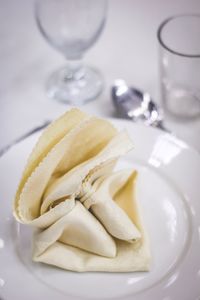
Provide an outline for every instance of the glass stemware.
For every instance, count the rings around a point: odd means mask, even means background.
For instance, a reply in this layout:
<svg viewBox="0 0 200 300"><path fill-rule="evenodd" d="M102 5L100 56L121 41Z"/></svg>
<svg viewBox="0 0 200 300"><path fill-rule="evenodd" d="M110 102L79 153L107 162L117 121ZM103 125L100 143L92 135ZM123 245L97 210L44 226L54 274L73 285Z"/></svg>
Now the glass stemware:
<svg viewBox="0 0 200 300"><path fill-rule="evenodd" d="M66 102L77 105L82 104L97 97L101 93L103 85L102 77L96 69L85 66L82 63L82 57L85 51L95 43L102 31L106 20L107 0L38 0L35 4L35 15L38 26L43 36L52 46L63 54L67 60L67 65L53 73L50 77L47 83L47 91L49 96L64 102Z"/></svg>
<svg viewBox="0 0 200 300"><path fill-rule="evenodd" d="M168 114L175 118L183 121L196 119L200 119L200 44L199 40L200 32L200 14L184 14L173 16L163 21L158 30L159 51L160 83L161 96L164 108Z"/></svg>

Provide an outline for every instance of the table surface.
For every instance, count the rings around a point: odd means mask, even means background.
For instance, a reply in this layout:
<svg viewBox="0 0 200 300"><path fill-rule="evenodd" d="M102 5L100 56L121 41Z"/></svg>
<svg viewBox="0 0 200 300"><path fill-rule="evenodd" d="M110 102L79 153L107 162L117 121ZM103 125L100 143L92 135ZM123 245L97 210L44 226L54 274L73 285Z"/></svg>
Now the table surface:
<svg viewBox="0 0 200 300"><path fill-rule="evenodd" d="M12 0L2 1L0 3L0 35L1 39L0 52L0 64L1 68L0 83L0 149L24 133L48 119L53 119L64 112L68 106L47 98L45 87L45 83L50 73L66 63L60 53L51 48L42 37L37 29L33 15L33 0L27 0L14 1ZM85 55L84 61L89 65L93 65L101 70L105 79L105 88L103 93L95 100L83 106L83 110L102 116L109 117L115 117L115 110L111 102L110 91L111 86L115 79L122 78L132 85L149 92L157 103L161 103L159 95L158 48L156 33L158 27L162 20L169 16L180 13L200 13L200 0L153 0L149 1L143 0L110 0L107 23L103 33L98 41ZM200 120L185 122L174 120L165 114L165 125L179 137L200 150Z"/></svg>

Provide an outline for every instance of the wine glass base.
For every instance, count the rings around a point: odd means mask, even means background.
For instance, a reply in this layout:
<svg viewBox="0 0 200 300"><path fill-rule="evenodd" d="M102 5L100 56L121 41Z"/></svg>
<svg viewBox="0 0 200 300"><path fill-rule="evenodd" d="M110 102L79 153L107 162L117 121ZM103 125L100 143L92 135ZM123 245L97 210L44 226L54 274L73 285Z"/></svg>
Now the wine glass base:
<svg viewBox="0 0 200 300"><path fill-rule="evenodd" d="M49 97L62 102L67 103L74 105L80 105L95 99L102 92L103 88L103 82L101 74L96 70L89 67L85 66L79 70L72 75L71 70L66 67L60 69L52 74L49 79L47 83L47 92Z"/></svg>

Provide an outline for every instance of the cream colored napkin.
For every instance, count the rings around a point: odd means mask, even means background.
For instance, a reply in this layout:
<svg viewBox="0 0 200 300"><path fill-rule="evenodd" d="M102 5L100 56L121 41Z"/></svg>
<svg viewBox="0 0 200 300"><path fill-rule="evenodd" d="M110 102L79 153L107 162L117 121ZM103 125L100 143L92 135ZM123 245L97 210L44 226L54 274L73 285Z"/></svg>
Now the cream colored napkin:
<svg viewBox="0 0 200 300"><path fill-rule="evenodd" d="M80 271L97 271L122 272L148 270L150 257L148 241L140 217L140 212L134 195L135 183L137 172L131 170L113 171L118 158L132 149L132 143L126 132L119 132L107 121L90 116L76 109L72 109L53 123L44 131L29 158L16 194L14 205L14 215L18 221L33 226L35 230L33 240L33 260L57 266L67 270Z"/></svg>

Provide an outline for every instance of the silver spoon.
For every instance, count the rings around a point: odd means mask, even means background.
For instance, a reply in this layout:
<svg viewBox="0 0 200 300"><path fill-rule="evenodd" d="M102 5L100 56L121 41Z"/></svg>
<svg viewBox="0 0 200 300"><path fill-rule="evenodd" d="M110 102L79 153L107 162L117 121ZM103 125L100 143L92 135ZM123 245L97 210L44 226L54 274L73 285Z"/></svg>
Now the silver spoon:
<svg viewBox="0 0 200 300"><path fill-rule="evenodd" d="M129 119L136 122L140 121L148 125L159 128L165 131L169 132L170 131L164 127L163 122L163 115L161 111L158 107L154 102L149 94L141 91L132 87L127 86L126 82L120 79L115 81L114 85L112 88L112 99L117 111L118 115L121 117Z"/></svg>

